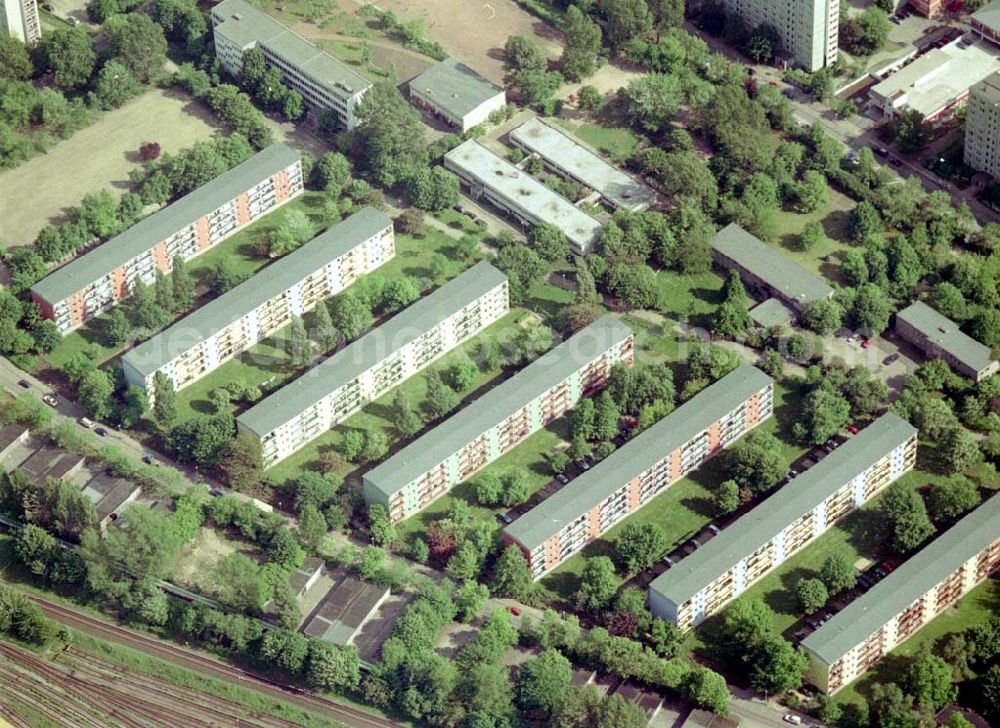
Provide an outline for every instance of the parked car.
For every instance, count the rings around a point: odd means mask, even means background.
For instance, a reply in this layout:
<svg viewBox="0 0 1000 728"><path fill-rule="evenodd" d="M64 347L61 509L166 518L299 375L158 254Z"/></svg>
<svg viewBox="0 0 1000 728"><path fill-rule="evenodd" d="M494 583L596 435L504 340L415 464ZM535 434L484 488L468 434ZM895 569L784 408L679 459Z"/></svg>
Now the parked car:
<svg viewBox="0 0 1000 728"><path fill-rule="evenodd" d="M718 526L713 523L708 525L708 528L713 534L718 535L721 531L721 530Z"/></svg>
<svg viewBox="0 0 1000 728"><path fill-rule="evenodd" d="M466 210L462 205L458 204L457 204L452 207L453 212L454 211L460 214L466 214Z"/></svg>
<svg viewBox="0 0 1000 728"><path fill-rule="evenodd" d="M896 569L890 562L886 561L881 564L881 568L886 572L891 573Z"/></svg>
<svg viewBox="0 0 1000 728"><path fill-rule="evenodd" d="M883 360L883 365L889 365L897 361L900 357L900 353L892 353Z"/></svg>
<svg viewBox="0 0 1000 728"><path fill-rule="evenodd" d="M43 3L42 8L43 6L43 9L49 12L54 12L54 5L51 3Z"/></svg>
<svg viewBox="0 0 1000 728"><path fill-rule="evenodd" d="M18 385L26 389L30 388L30 383L26 380L22 379L18 381Z"/></svg>
<svg viewBox="0 0 1000 728"><path fill-rule="evenodd" d="M108 433L106 429L102 427L98 427L94 430L97 435L101 437L105 437Z"/></svg>
<svg viewBox="0 0 1000 728"><path fill-rule="evenodd" d="M499 521L505 524L509 524L513 522L514 519L507 513L500 513L496 516Z"/></svg>
<svg viewBox="0 0 1000 728"><path fill-rule="evenodd" d="M564 473L558 473L555 477L560 483L564 485L569 482L569 477Z"/></svg>
<svg viewBox="0 0 1000 728"><path fill-rule="evenodd" d="M661 560L668 568L672 567L675 563L675 561L669 556L664 556Z"/></svg>
<svg viewBox="0 0 1000 728"><path fill-rule="evenodd" d="M54 408L58 406L58 400L56 396L51 394L47 394L43 396L43 402Z"/></svg>
<svg viewBox="0 0 1000 728"><path fill-rule="evenodd" d="M209 490L212 497L220 497L224 495L224 491L220 488L213 488Z"/></svg>
<svg viewBox="0 0 1000 728"><path fill-rule="evenodd" d="M145 464L152 464L154 461L153 455L151 453L147 453L143 455L142 460Z"/></svg>
<svg viewBox="0 0 1000 728"><path fill-rule="evenodd" d="M871 348L874 344L874 338L868 338L863 341L861 345L862 349L867 349Z"/></svg>
<svg viewBox="0 0 1000 728"><path fill-rule="evenodd" d="M783 720L788 723L795 725L801 725L802 721L801 717L793 714L786 714L783 716Z"/></svg>
<svg viewBox="0 0 1000 728"><path fill-rule="evenodd" d="M590 465L585 459L581 458L575 461L576 465L583 471L587 471L590 469Z"/></svg>
<svg viewBox="0 0 1000 728"><path fill-rule="evenodd" d="M857 435L861 430L854 424L848 424L846 427L847 431L853 435Z"/></svg>
<svg viewBox="0 0 1000 728"><path fill-rule="evenodd" d="M890 165L894 167L898 167L901 166L902 162L899 158L895 157L891 157L889 160Z"/></svg>
<svg viewBox="0 0 1000 728"><path fill-rule="evenodd" d="M95 424L92 420L85 416L78 419L78 423L83 427L87 429L94 429Z"/></svg>
<svg viewBox="0 0 1000 728"><path fill-rule="evenodd" d="M519 616L521 615L521 611L519 607L515 606L510 606L509 605L508 610L513 616Z"/></svg>

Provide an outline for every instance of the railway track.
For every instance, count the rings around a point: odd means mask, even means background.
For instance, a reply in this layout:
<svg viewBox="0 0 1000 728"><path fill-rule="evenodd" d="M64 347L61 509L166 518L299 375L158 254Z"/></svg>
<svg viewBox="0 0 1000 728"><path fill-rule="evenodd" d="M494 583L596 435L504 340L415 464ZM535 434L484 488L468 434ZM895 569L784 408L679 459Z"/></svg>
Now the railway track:
<svg viewBox="0 0 1000 728"><path fill-rule="evenodd" d="M176 646L121 626L112 624L87 614L31 594L24 594L40 607L47 616L59 622L94 636L129 647L180 666L279 698L355 728L396 728L402 724L363 711L276 680L255 671L241 668L191 650Z"/></svg>

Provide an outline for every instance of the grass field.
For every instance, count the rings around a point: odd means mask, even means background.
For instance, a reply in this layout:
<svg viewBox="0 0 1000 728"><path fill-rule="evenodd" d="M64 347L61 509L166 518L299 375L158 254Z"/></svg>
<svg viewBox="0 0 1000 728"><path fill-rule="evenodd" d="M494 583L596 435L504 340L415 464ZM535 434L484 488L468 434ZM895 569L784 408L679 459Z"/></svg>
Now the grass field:
<svg viewBox="0 0 1000 728"><path fill-rule="evenodd" d="M548 121L553 121L581 139L595 149L613 159L620 160L628 159L641 142L642 138L629 129L622 127L609 127L590 122L581 123L561 118Z"/></svg>
<svg viewBox="0 0 1000 728"><path fill-rule="evenodd" d="M190 262L189 270L196 279L202 293L207 295L213 269L219 259L226 257L235 270L249 277L271 262L267 258L254 255L252 244L280 225L285 214L291 209L300 209L306 212L314 223L318 233L324 226L322 208L323 194L315 192L306 193L242 230ZM106 313L65 335L59 346L45 357L45 361L51 368L58 368L77 352L86 352L100 365L122 352L126 347L111 347L106 345L105 331L110 314ZM196 307L203 305L209 300L203 296L196 303Z"/></svg>
<svg viewBox="0 0 1000 728"><path fill-rule="evenodd" d="M662 269L657 271L656 275L661 293L660 309L665 315L701 328L710 329L712 317L723 299L724 279L712 272L708 272L694 275L685 275L669 270Z"/></svg>
<svg viewBox="0 0 1000 728"><path fill-rule="evenodd" d="M841 193L831 188L827 204L807 215L784 210L779 213L778 228L781 252L803 267L833 282L840 282L840 262L851 246L846 241L846 227L850 210L855 206L855 202ZM799 242L802 231L808 222L819 222L823 225L826 239L807 250L802 250Z"/></svg>
<svg viewBox="0 0 1000 728"><path fill-rule="evenodd" d="M106 188L118 195L129 188L128 175L139 164L135 153L143 142L158 142L164 153L173 153L214 135L217 123L208 109L177 89L152 89L118 109L104 113L96 122L57 144L47 153L33 158L13 169L0 174L0 218L4 224L1 239L4 246L30 244L46 224L61 221L68 207L78 204L86 193ZM39 180L51 181L51 184L38 184Z"/></svg>
<svg viewBox="0 0 1000 728"><path fill-rule="evenodd" d="M291 367L287 342L291 327L287 325L247 352L220 367L205 377L179 392L177 399L179 420L185 420L197 414L209 413L214 410L208 397L211 392L238 377L245 379L248 384L260 386L268 391L274 391L298 374L302 368ZM389 279L402 275L423 279L431 279L431 261L434 255L450 255L454 240L442 232L429 228L424 236L417 238L401 234L396 235L396 256L373 273ZM445 280L457 275L467 266L467 262L448 258ZM304 318L307 330L309 330L313 315L308 313ZM314 351L313 361L325 352Z"/></svg>
<svg viewBox="0 0 1000 728"><path fill-rule="evenodd" d="M670 544L669 551L701 530L713 519L712 496L716 487L727 477L718 455L696 471L678 481L640 510L634 513L558 567L541 581L548 597L559 601L570 602L578 590L580 577L587 559L596 556L613 556L615 540L626 524L640 524L655 523L665 530ZM791 441L791 431L799 404L800 394L778 382L775 387L775 416L758 426L761 430L773 433L781 440L785 457L790 462L800 456L807 449Z"/></svg>

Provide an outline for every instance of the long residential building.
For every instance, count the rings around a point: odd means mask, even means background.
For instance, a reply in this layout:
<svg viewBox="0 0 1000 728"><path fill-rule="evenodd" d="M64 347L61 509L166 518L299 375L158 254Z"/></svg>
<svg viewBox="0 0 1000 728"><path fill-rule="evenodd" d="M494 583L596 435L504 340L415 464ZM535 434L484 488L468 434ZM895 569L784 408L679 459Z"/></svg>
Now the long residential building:
<svg viewBox="0 0 1000 728"><path fill-rule="evenodd" d="M126 354L122 361L127 384L144 387L151 402L153 395L153 378L156 372L164 372L178 390L194 382L291 322L293 316L301 316L325 299L343 290L360 276L377 268L395 256L393 221L383 213L368 206L273 264L257 275L204 306Z"/></svg>
<svg viewBox="0 0 1000 728"><path fill-rule="evenodd" d="M415 514L456 485L571 409L578 401L604 387L613 364L633 362L633 334L630 328L610 316L605 316L558 346L366 474L363 483L366 502L385 504L394 523Z"/></svg>
<svg viewBox="0 0 1000 728"><path fill-rule="evenodd" d="M964 162L974 169L990 174L994 180L1000 179L1000 72L991 75L971 88L966 114L964 148ZM1000 15L1000 2L997 2L997 14Z"/></svg>
<svg viewBox="0 0 1000 728"><path fill-rule="evenodd" d="M893 649L901 644L1000 568L1000 497L994 496L959 521L800 643L809 660L806 676L810 682L827 694L834 694L863 674Z"/></svg>
<svg viewBox="0 0 1000 728"><path fill-rule="evenodd" d="M61 333L65 334L130 296L136 280L152 285L157 270L170 274L175 256L190 260L230 237L244 227L301 194L304 189L300 154L285 144L274 144L165 208L143 219L122 233L58 269L32 287L31 293L44 318L54 320Z"/></svg>
<svg viewBox="0 0 1000 728"><path fill-rule="evenodd" d="M17 39L28 45L33 45L41 40L41 28L37 4L37 0L0 0L0 31Z"/></svg>
<svg viewBox="0 0 1000 728"><path fill-rule="evenodd" d="M253 48L259 48L268 66L278 68L285 83L300 94L308 108L334 112L343 128L351 131L357 124L356 109L364 95L373 86L370 81L245 0L224 0L211 8L214 44L218 61L231 76L239 77L242 71L243 53Z"/></svg>
<svg viewBox="0 0 1000 728"><path fill-rule="evenodd" d="M556 173L598 193L601 199L614 208L634 212L645 210L656 203L656 195L650 187L621 170L588 148L565 132L546 123L536 117L510 131L509 138L512 144L530 154L538 155L547 167Z"/></svg>
<svg viewBox="0 0 1000 728"><path fill-rule="evenodd" d="M716 234L712 243L715 262L721 267L736 270L744 282L766 295L776 298L797 312L801 312L806 305L815 301L832 297L834 292L832 287L782 254L776 249L760 240L735 223L731 223Z"/></svg>
<svg viewBox="0 0 1000 728"><path fill-rule="evenodd" d="M311 369L296 380L237 417L238 428L260 440L265 467L274 465L408 378L414 375L509 312L508 282L505 275L487 263L481 262Z"/></svg>
<svg viewBox="0 0 1000 728"><path fill-rule="evenodd" d="M772 415L773 409L773 380L755 367L746 363L695 396L672 413L630 440L604 460L503 529L505 542L519 545L527 557L534 578L538 579L666 490L671 485Z"/></svg>
<svg viewBox="0 0 1000 728"><path fill-rule="evenodd" d="M896 314L894 330L900 337L916 346L929 357L943 359L958 372L978 382L1000 371L1000 362L993 358L990 348L964 333L956 323L920 300Z"/></svg>
<svg viewBox="0 0 1000 728"><path fill-rule="evenodd" d="M474 199L483 199L516 219L521 225L536 226L545 223L554 225L563 231L575 255L589 254L602 229L602 224L595 218L506 160L497 155L474 139L470 139L448 152L444 158L444 166L458 176Z"/></svg>
<svg viewBox="0 0 1000 728"><path fill-rule="evenodd" d="M808 72L814 72L837 61L838 57L839 14L840 3L836 0L789 0L783 3L772 0L722 0L722 5L726 12L741 17L748 30L752 31L762 25L770 25L777 33L782 51Z"/></svg>
<svg viewBox="0 0 1000 728"><path fill-rule="evenodd" d="M792 555L809 544L841 519L865 503L914 466L917 446L916 429L895 414L887 413L803 474L793 479L779 491L652 582L650 586L650 606L653 614L674 623L685 632L720 610Z"/></svg>

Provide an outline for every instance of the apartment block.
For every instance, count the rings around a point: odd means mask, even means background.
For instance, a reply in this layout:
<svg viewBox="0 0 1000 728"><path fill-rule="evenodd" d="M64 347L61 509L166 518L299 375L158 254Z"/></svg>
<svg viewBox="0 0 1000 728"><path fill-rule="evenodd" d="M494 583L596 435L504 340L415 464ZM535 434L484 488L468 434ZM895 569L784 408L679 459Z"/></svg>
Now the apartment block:
<svg viewBox="0 0 1000 728"><path fill-rule="evenodd" d="M773 380L755 367L745 364L696 395L669 415L630 440L604 460L504 528L504 542L516 544L524 551L536 580L580 550L659 495L671 485L701 465L773 414Z"/></svg>
<svg viewBox="0 0 1000 728"><path fill-rule="evenodd" d="M801 312L810 302L833 297L834 289L817 276L806 270L735 223L731 223L716 234L712 243L714 260L720 267L736 270L744 283L753 287L766 296L776 298L795 312Z"/></svg>
<svg viewBox="0 0 1000 728"><path fill-rule="evenodd" d="M444 158L444 166L458 176L472 198L478 200L483 199L515 219L523 226L534 226L546 223L553 224L564 232L574 254L585 255L590 252L602 229L602 224L595 218L506 160L497 155L475 140L470 139L448 152Z"/></svg>
<svg viewBox="0 0 1000 728"><path fill-rule="evenodd" d="M230 237L241 229L301 194L304 189L300 154L284 144L274 144L172 204L140 221L124 232L56 270L31 288L32 297L40 309L43 317L54 321L61 333L65 334L130 296L137 280L152 285L157 270L170 274L175 255L189 261Z"/></svg>
<svg viewBox="0 0 1000 728"><path fill-rule="evenodd" d="M597 197L615 209L636 212L646 210L656 202L656 195L647 185L621 170L565 132L534 117L510 132L509 141L529 155L538 155L548 169L595 192Z"/></svg>
<svg viewBox="0 0 1000 728"><path fill-rule="evenodd" d="M916 346L930 358L941 358L959 373L978 382L1000 371L1000 362L993 358L990 348L962 332L957 324L920 300L896 314L894 330L900 337Z"/></svg>
<svg viewBox="0 0 1000 728"><path fill-rule="evenodd" d="M122 359L126 382L144 388L151 402L153 395L153 377L157 371L168 375L176 391L193 383L291 322L293 316L301 316L325 299L343 290L360 276L379 267L395 255L393 222L383 213L368 206L268 267L257 275L204 306L129 352Z"/></svg>
<svg viewBox="0 0 1000 728"><path fill-rule="evenodd" d="M772 26L777 32L783 51L808 72L814 72L835 62L838 56L839 0L790 0L786 3L773 0L722 0L722 5L728 13L740 16L750 31L764 24Z"/></svg>
<svg viewBox="0 0 1000 728"><path fill-rule="evenodd" d="M261 51L268 66L278 68L285 84L301 94L307 108L334 112L344 130L352 130L357 123L355 111L363 96L372 85L368 80L245 0L224 0L212 8L213 35L217 58L225 70L235 78L241 75L244 52L256 47Z"/></svg>
<svg viewBox="0 0 1000 728"><path fill-rule="evenodd" d="M982 39L989 41L995 44L1000 44L1000 0L992 0L970 16L969 21L973 33Z"/></svg>
<svg viewBox="0 0 1000 728"><path fill-rule="evenodd" d="M964 151L964 160L967 165L979 171L988 172L995 180L1000 179L1000 73L995 73L971 87L966 116ZM998 3L998 15L1000 15L1000 3Z"/></svg>
<svg viewBox="0 0 1000 728"><path fill-rule="evenodd" d="M633 363L633 334L630 328L610 316L606 316L576 334L366 474L362 480L367 504L380 503L386 506L394 523L408 518L569 410L581 399L604 387L613 364Z"/></svg>
<svg viewBox="0 0 1000 728"><path fill-rule="evenodd" d="M37 0L0 0L0 31L17 39L28 45L33 45L41 39L41 31Z"/></svg>
<svg viewBox="0 0 1000 728"><path fill-rule="evenodd" d="M317 365L296 380L237 417L238 428L260 440L265 467L273 465L321 435L359 409L425 368L499 319L509 311L508 281L505 275L487 263L481 262Z"/></svg>
<svg viewBox="0 0 1000 728"><path fill-rule="evenodd" d="M673 622L684 632L717 612L790 557L813 541L841 519L865 503L914 466L917 446L916 429L895 414L887 413L804 473L790 481L782 489L653 581L650 587L650 607L654 615Z"/></svg>
<svg viewBox="0 0 1000 728"><path fill-rule="evenodd" d="M941 15L946 5L945 0L909 0L909 4L913 11L929 18L936 17Z"/></svg>
<svg viewBox="0 0 1000 728"><path fill-rule="evenodd" d="M800 643L810 661L805 677L826 694L834 694L863 674L893 649L908 639L1000 568L1000 497L994 496L959 521Z"/></svg>

